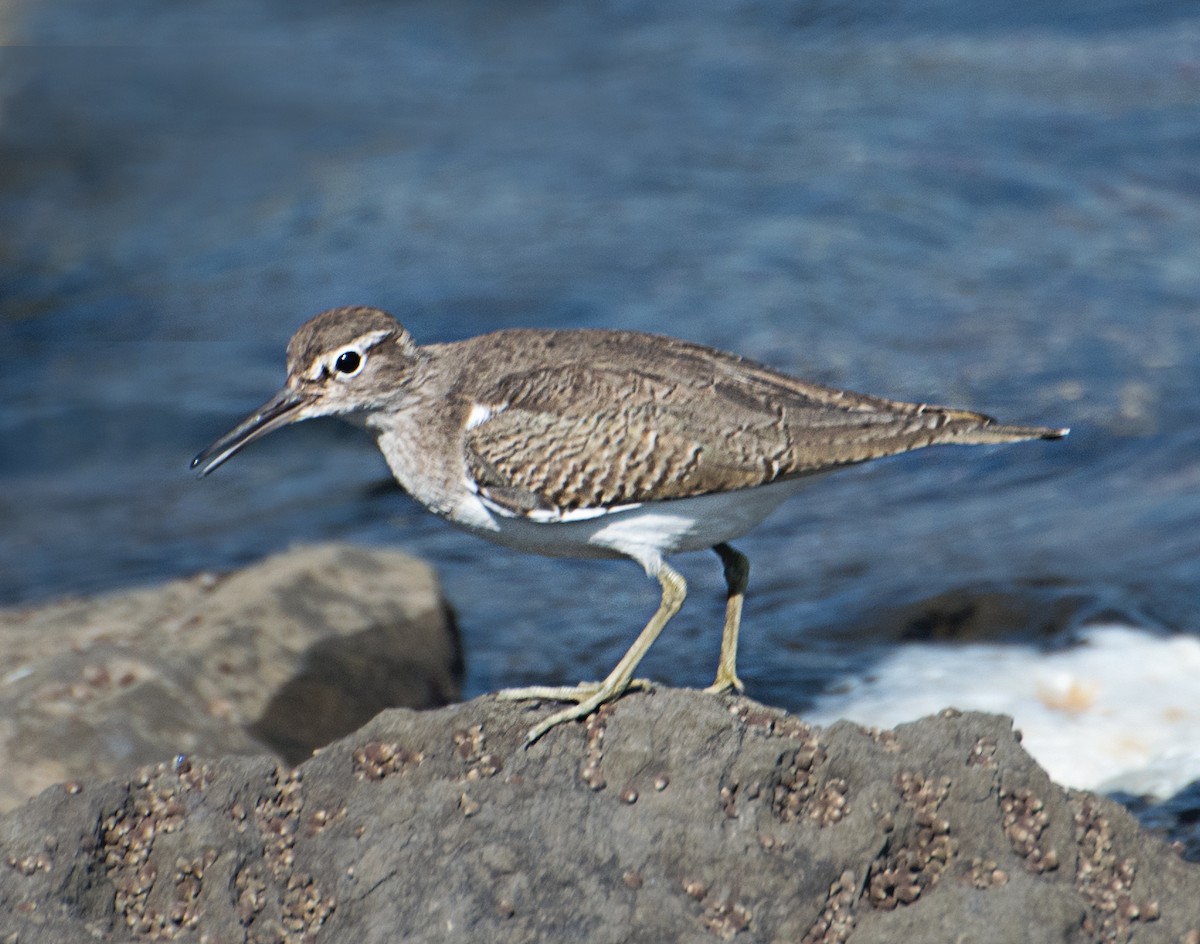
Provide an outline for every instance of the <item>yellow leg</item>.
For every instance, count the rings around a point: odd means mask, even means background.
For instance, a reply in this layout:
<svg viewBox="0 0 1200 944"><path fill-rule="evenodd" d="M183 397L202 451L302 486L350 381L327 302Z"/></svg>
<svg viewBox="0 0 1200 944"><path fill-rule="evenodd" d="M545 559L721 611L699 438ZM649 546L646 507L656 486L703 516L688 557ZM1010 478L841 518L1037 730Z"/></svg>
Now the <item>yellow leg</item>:
<svg viewBox="0 0 1200 944"><path fill-rule="evenodd" d="M661 601L657 610L628 650L603 682L582 683L578 686L565 688L531 688L504 690L499 697L510 699L538 698L561 699L578 703L549 716L530 729L526 738L526 745L531 744L552 728L564 722L586 717L602 704L618 697L631 687L646 687L648 682L632 680L633 673L666 624L679 609L686 595L686 583L682 576L663 561L658 566L656 575L662 589Z"/></svg>
<svg viewBox="0 0 1200 944"><path fill-rule="evenodd" d="M717 674L714 682L706 691L719 694L733 689L740 692L745 688L736 671L736 660L742 607L749 576L749 560L726 543L716 545L713 549L720 557L724 565L724 574L727 585L727 600L725 620Z"/></svg>

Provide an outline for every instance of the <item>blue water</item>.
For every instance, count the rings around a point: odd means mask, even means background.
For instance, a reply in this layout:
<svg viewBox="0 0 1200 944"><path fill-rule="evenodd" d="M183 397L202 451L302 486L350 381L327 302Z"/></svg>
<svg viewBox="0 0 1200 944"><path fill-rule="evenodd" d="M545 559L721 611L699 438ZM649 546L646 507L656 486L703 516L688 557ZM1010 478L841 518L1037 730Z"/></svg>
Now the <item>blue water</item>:
<svg viewBox="0 0 1200 944"><path fill-rule="evenodd" d="M335 304L374 303L397 313L420 341L448 340L506 326L619 326L666 332L738 351L811 379L889 396L976 408L1016 421L1073 426L1069 441L976 450L934 450L822 478L738 546L753 559L740 672L755 698L797 708L869 659L905 608L949 591L1028 604L1012 634L1036 635L1103 615L1195 632L1200 581L1200 12L1194 2L876 2L596 4L368 3L325 6L296 0L176 3L14 0L0 20L0 249L0 603L17 604L236 566L297 542L341 539L405 548L433 562L458 613L468 657L468 691L604 675L656 604L656 588L633 564L553 561L496 550L435 521L394 488L371 442L334 422L308 424L267 438L202 483L187 472L188 459L280 386L285 341L310 314ZM692 595L644 665L646 674L678 685L707 685L715 665L724 590L715 556L681 557Z"/></svg>

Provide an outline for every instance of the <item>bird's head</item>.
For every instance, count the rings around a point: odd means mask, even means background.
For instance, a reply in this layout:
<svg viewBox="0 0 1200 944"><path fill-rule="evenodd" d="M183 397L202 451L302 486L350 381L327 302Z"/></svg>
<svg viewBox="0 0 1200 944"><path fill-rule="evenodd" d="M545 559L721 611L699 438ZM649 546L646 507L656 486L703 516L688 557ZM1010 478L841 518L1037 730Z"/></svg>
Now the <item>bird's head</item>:
<svg viewBox="0 0 1200 944"><path fill-rule="evenodd" d="M191 465L203 478L250 443L279 427L318 416L344 416L384 409L404 393L419 353L410 335L393 316L377 309L364 307L343 307L322 312L305 323L293 336L287 347L287 381L279 392L193 459Z"/></svg>

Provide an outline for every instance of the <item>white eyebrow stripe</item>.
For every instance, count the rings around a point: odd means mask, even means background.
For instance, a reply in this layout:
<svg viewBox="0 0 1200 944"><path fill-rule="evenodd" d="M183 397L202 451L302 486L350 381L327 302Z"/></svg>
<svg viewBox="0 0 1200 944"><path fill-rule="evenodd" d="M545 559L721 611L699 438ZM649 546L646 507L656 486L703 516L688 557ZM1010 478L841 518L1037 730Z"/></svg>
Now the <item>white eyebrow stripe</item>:
<svg viewBox="0 0 1200 944"><path fill-rule="evenodd" d="M369 350L391 335L395 333L392 329L380 329L362 335L355 339L353 343L342 350L352 348L356 350L361 354Z"/></svg>

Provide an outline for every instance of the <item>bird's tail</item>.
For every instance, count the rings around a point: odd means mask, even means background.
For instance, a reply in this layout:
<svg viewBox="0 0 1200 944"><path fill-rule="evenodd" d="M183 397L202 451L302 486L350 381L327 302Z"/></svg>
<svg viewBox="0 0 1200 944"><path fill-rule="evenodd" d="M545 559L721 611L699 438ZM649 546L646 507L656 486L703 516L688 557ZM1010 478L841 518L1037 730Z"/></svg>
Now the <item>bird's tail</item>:
<svg viewBox="0 0 1200 944"><path fill-rule="evenodd" d="M1046 440L1062 439L1070 433L1069 428L1053 428L1049 427L1003 424L989 416L969 411L944 408L940 410L945 419L939 429L938 442L972 445L995 444L1039 439Z"/></svg>

